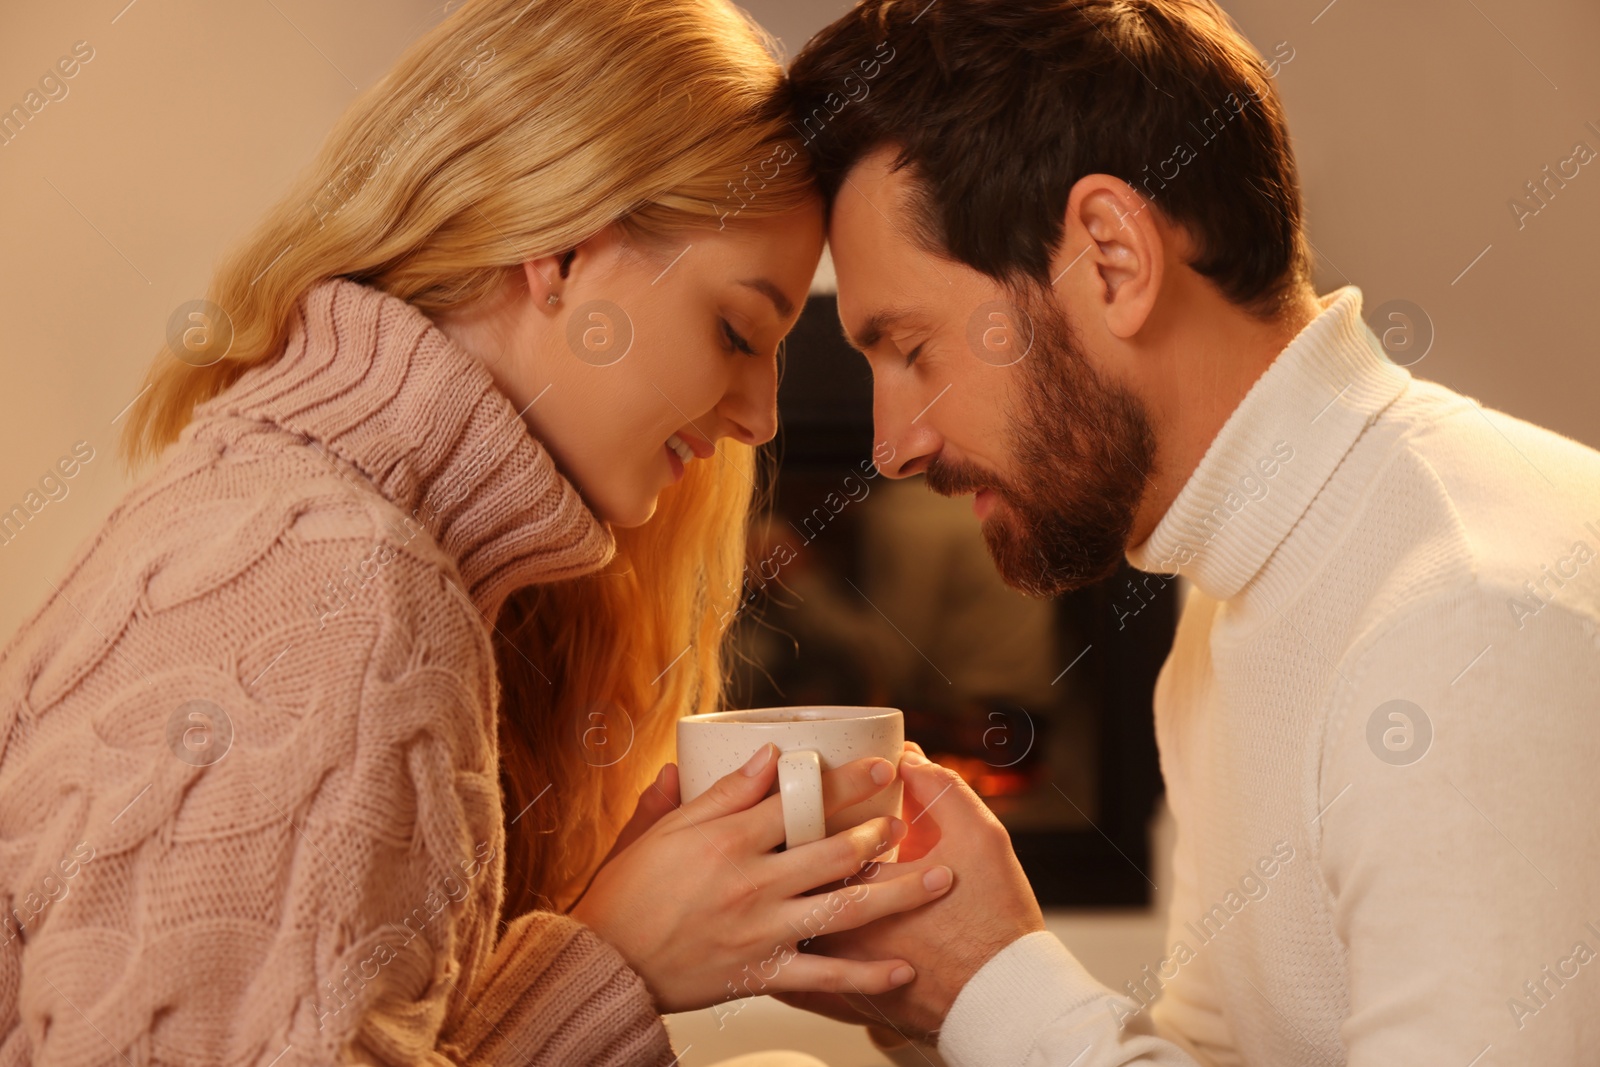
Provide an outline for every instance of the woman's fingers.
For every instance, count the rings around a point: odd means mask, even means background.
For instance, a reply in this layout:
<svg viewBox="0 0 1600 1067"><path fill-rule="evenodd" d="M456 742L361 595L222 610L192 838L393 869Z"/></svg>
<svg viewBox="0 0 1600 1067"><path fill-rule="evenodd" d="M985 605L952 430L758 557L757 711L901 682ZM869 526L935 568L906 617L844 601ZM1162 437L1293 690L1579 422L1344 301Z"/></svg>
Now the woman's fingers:
<svg viewBox="0 0 1600 1067"><path fill-rule="evenodd" d="M851 885L860 883L869 884L889 881L911 872L919 873L928 869L929 865L906 862L887 862L874 859L863 869L851 876L847 876L839 888L847 888Z"/></svg>
<svg viewBox="0 0 1600 1067"><path fill-rule="evenodd" d="M868 799L892 783L896 776L896 766L888 760L876 756L855 760L822 774L822 786L825 816L831 816L837 812Z"/></svg>
<svg viewBox="0 0 1600 1067"><path fill-rule="evenodd" d="M911 910L936 899L948 892L953 880L951 869L941 865L902 865L909 869L892 878L876 878L822 894L796 898L785 903L780 911L786 924L804 939L850 930L887 916Z"/></svg>
<svg viewBox="0 0 1600 1067"><path fill-rule="evenodd" d="M905 960L861 961L798 952L778 969L777 975L761 992L814 992L873 995L888 992L906 984L916 976L913 969Z"/></svg>
<svg viewBox="0 0 1600 1067"><path fill-rule="evenodd" d="M776 776L776 746L767 742L738 770L726 775L693 800L678 807L678 811L690 822L697 825L732 814L744 811L757 804L772 786Z"/></svg>
<svg viewBox="0 0 1600 1067"><path fill-rule="evenodd" d="M902 819L881 816L840 832L831 837L786 851L772 859L770 884L783 896L793 896L845 879L860 874L863 867L882 857L906 835L907 827Z"/></svg>
<svg viewBox="0 0 1600 1067"><path fill-rule="evenodd" d="M896 768L894 763L880 757L863 757L822 773L821 778L825 817L830 817L840 811L874 796L895 780ZM748 829L757 845L764 850L775 848L785 840L781 797L774 794L755 807L748 817Z"/></svg>

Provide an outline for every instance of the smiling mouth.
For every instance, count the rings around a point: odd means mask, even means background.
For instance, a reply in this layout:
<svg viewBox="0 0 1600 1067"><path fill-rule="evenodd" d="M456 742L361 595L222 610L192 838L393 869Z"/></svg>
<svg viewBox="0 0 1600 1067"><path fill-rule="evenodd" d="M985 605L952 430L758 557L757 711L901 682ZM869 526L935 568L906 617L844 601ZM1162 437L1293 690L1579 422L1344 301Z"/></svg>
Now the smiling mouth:
<svg viewBox="0 0 1600 1067"><path fill-rule="evenodd" d="M666 442L667 447L673 451L685 465L695 458L695 454L692 448L680 437L675 432Z"/></svg>
<svg viewBox="0 0 1600 1067"><path fill-rule="evenodd" d="M666 446L686 463L693 458L708 459L716 454L715 445L693 434L675 433L666 441Z"/></svg>

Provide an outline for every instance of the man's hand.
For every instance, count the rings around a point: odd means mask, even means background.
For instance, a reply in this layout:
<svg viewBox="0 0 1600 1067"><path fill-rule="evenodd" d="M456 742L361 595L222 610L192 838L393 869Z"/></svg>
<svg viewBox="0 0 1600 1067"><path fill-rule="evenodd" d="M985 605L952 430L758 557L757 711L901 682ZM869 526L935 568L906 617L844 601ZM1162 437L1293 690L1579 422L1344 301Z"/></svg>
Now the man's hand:
<svg viewBox="0 0 1600 1067"><path fill-rule="evenodd" d="M786 1003L848 1022L867 1025L925 1041L939 1029L948 1010L967 981L1000 950L1026 934L1044 929L1042 915L1001 822L955 772L926 760L919 749L909 744L900 764L908 835L899 843L898 863L869 865L866 886L896 876L908 862L923 861L948 866L954 873L954 884L945 896L913 911L892 915L857 929L808 941L807 951L854 959L904 958L914 966L917 976L907 986L872 997L850 993L779 994Z"/></svg>

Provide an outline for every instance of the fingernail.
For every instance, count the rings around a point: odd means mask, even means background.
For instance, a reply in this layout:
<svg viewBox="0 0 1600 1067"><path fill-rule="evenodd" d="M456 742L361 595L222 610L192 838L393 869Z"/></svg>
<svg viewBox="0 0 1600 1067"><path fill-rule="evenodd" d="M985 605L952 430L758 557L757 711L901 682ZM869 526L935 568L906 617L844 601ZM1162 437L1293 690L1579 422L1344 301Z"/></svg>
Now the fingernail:
<svg viewBox="0 0 1600 1067"><path fill-rule="evenodd" d="M916 752L907 751L901 755L901 761L902 765L918 766L923 765L929 762L926 758Z"/></svg>
<svg viewBox="0 0 1600 1067"><path fill-rule="evenodd" d="M902 965L891 972L889 978L891 982L896 985L902 985L911 981L915 976L914 970L908 966Z"/></svg>
<svg viewBox="0 0 1600 1067"><path fill-rule="evenodd" d="M875 784L882 786L887 785L894 778L894 767L886 760L879 760L874 762L869 773Z"/></svg>
<svg viewBox="0 0 1600 1067"><path fill-rule="evenodd" d="M770 761L774 747L770 742L761 746L745 765L741 769L744 776L754 776L761 772Z"/></svg>
<svg viewBox="0 0 1600 1067"><path fill-rule="evenodd" d="M660 786L665 779L667 770L670 764L664 764L660 770L654 782L655 785Z"/></svg>
<svg viewBox="0 0 1600 1067"><path fill-rule="evenodd" d="M889 828L891 841L898 841L907 832L907 827L903 820L897 817L890 817L890 823Z"/></svg>
<svg viewBox="0 0 1600 1067"><path fill-rule="evenodd" d="M929 869L923 876L922 881L926 890L930 892L938 892L943 890L951 884L951 871L949 867L940 866Z"/></svg>

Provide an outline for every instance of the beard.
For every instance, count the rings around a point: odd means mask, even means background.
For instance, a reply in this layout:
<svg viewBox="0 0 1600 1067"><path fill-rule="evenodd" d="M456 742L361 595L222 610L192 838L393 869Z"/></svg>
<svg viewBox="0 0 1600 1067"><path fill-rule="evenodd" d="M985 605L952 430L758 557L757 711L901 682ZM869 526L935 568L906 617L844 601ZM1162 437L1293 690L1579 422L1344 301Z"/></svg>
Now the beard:
<svg viewBox="0 0 1600 1067"><path fill-rule="evenodd" d="M1134 394L1100 376L1085 358L1061 309L1049 297L1028 300L1023 309L1034 325L1032 350L1016 365L1025 378L1019 401L1007 412L1009 450L1018 471L1027 472L1025 481L1009 481L975 467L935 458L925 473L931 490L951 497L987 488L998 498L982 526L987 548L1004 582L1028 596L1051 597L1110 577L1121 565L1139 504L1155 462L1155 438L1146 409Z"/></svg>

